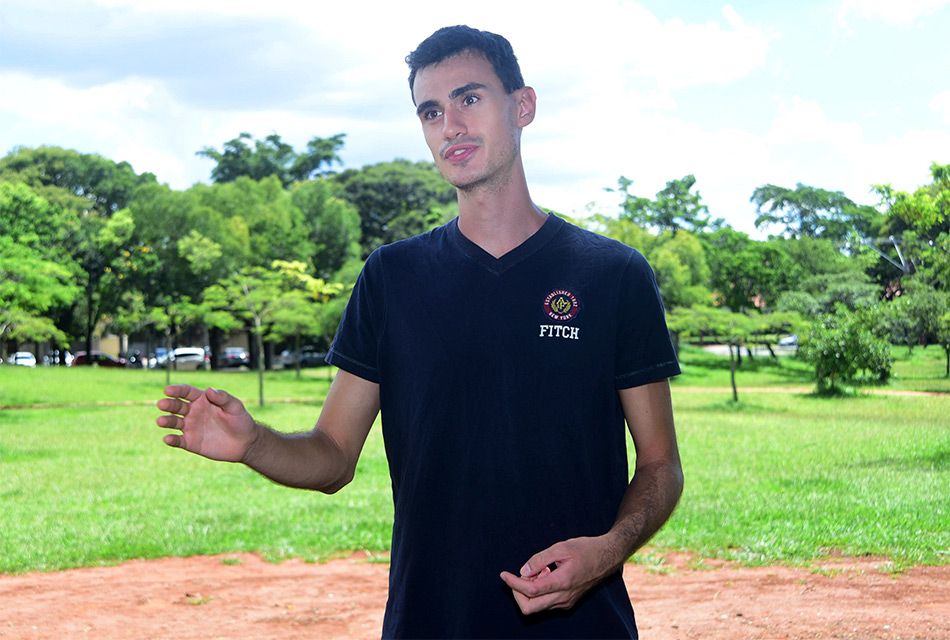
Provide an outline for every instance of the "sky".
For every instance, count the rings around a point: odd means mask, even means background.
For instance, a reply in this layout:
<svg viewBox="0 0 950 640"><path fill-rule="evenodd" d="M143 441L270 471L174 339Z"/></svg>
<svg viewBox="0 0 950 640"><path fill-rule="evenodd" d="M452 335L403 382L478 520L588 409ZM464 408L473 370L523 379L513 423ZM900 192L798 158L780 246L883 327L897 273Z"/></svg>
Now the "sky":
<svg viewBox="0 0 950 640"><path fill-rule="evenodd" d="M877 204L870 185L887 183L905 191L930 182L929 165L950 163L950 0L840 0L685 2L594 0L573 3L485 1L477 3L402 3L389 0L331 2L292 0L0 0L0 156L17 147L58 146L126 162L178 190L209 179L214 162L195 153L206 146L218 148L244 131L259 139L275 132L301 152L309 139L346 133L342 169L396 159L431 160L409 94L405 56L437 28L460 23L502 34L512 43L526 81L538 94L538 114L523 134L522 151L532 197L538 205L573 215L618 212L617 179L632 179L631 194L652 198L669 181L691 174L712 215L757 238L770 230L756 228L752 191L766 183L792 188L798 183L844 193L859 204Z"/></svg>

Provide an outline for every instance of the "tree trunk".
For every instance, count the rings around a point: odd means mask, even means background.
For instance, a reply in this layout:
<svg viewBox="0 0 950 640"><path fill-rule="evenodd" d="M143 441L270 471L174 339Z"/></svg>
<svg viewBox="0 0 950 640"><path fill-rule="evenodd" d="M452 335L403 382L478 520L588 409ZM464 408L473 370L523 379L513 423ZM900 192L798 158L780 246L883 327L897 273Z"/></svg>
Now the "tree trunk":
<svg viewBox="0 0 950 640"><path fill-rule="evenodd" d="M259 401L259 406L264 407L264 359L259 357L258 362ZM259 353L263 354L263 337L259 331L256 333L256 337Z"/></svg>
<svg viewBox="0 0 950 640"><path fill-rule="evenodd" d="M736 380L736 359L733 354L733 345L729 343L730 365L731 382L733 394L733 401L738 403L738 398ZM740 348L737 344L736 348L736 352L741 358Z"/></svg>
<svg viewBox="0 0 950 640"><path fill-rule="evenodd" d="M93 308L93 301L94 297L92 288L87 286L86 292L87 294L86 299L87 303L86 334L85 338L86 344L86 363L88 367L93 365L92 351L93 329L94 331L93 320L94 315Z"/></svg>

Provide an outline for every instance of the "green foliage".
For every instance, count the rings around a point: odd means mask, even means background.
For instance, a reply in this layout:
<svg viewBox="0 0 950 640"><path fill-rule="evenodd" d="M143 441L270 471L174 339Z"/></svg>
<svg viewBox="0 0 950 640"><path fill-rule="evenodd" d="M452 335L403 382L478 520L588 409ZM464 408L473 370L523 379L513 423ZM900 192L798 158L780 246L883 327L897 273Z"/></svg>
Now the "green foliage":
<svg viewBox="0 0 950 640"><path fill-rule="evenodd" d="M227 221L229 227L239 229L239 237L247 238L246 253L242 254L240 266L248 265L266 267L274 260L309 260L312 253L303 213L294 205L291 195L276 176L269 176L258 181L242 175L232 182L210 185L196 185L191 190L195 195L200 207L214 210Z"/></svg>
<svg viewBox="0 0 950 640"><path fill-rule="evenodd" d="M854 231L862 237L874 237L883 220L881 214L872 207L857 205L840 191L830 191L798 183L794 189L767 184L755 189L751 199L756 205L759 215L755 222L756 229L776 225L783 227L783 233L792 238L806 237L821 238L842 242Z"/></svg>
<svg viewBox="0 0 950 640"><path fill-rule="evenodd" d="M654 200L633 195L630 191L633 181L623 176L618 180L618 191L623 195L622 212L620 217L639 225L669 231L674 235L681 229L688 229L694 231L702 231L709 223L708 207L702 201L699 192L691 193L697 179L691 174L682 178L669 181L664 188L658 192Z"/></svg>
<svg viewBox="0 0 950 640"><path fill-rule="evenodd" d="M343 162L337 153L343 145L345 134L337 134L328 138L315 137L309 141L305 152L298 153L275 133L262 140L253 140L251 133L243 132L238 137L224 143L222 151L207 146L195 154L217 162L210 176L215 183L233 182L242 176L258 182L274 175L285 188L294 182L309 180L325 173L321 167Z"/></svg>
<svg viewBox="0 0 950 640"><path fill-rule="evenodd" d="M68 305L78 294L78 289L71 281L72 274L63 267L44 259L40 253L26 246L14 243L10 237L0 235L0 341L52 341L63 346L67 341L66 335L46 316L51 308Z"/></svg>
<svg viewBox="0 0 950 640"><path fill-rule="evenodd" d="M838 305L833 313L822 315L813 323L803 338L799 352L800 357L814 365L818 387L836 388L840 382L853 379L862 371L883 383L890 379L892 363L890 345L882 336L882 322L871 310L852 311L843 305Z"/></svg>
<svg viewBox="0 0 950 640"><path fill-rule="evenodd" d="M361 170L346 170L335 177L343 189L342 197L354 205L360 214L362 256L363 260L379 246L422 232L449 219L454 215L454 207L457 200L456 190L444 180L432 162L410 162L402 158L393 161L364 166Z"/></svg>
<svg viewBox="0 0 950 640"><path fill-rule="evenodd" d="M741 311L755 307L757 301L771 302L775 298L781 273L786 269L788 260L781 248L773 242L755 242L746 234L727 227L704 234L703 240L710 269L710 285L717 298L717 303L735 311Z"/></svg>
<svg viewBox="0 0 950 640"><path fill-rule="evenodd" d="M70 211L59 206L52 205L24 183L4 182L0 180L0 235L10 237L19 244L27 246L42 253L50 259L65 262L69 261L69 256L58 255L58 248L69 245L69 234L78 226L78 218Z"/></svg>
<svg viewBox="0 0 950 640"><path fill-rule="evenodd" d="M115 162L95 154L83 154L76 151L44 146L34 149L19 147L0 160L0 179L22 181L32 187L61 189L81 199L84 204L82 208L92 210L100 215L107 216L127 206L135 189L140 185L155 182L155 176L149 173L137 174L127 162Z"/></svg>
<svg viewBox="0 0 950 640"><path fill-rule="evenodd" d="M710 304L712 295L707 286L710 274L702 244L693 233L686 231L676 233L666 230L654 236L640 225L627 218L613 218L599 215L586 222L589 228L639 250L649 262L654 272L665 307L669 309L686 306Z"/></svg>
<svg viewBox="0 0 950 640"><path fill-rule="evenodd" d="M311 181L294 183L290 188L292 203L303 213L305 226L311 246L312 255L310 260L318 277L329 278L350 258L359 256L360 222L359 213L353 205L337 196L339 189L337 183L324 179L316 179Z"/></svg>
<svg viewBox="0 0 950 640"><path fill-rule="evenodd" d="M942 290L950 290L950 165L940 165L935 162L930 167L932 183L918 188L913 194L893 189L890 185L874 185L891 220L901 222L909 228L901 229L900 245L903 249L902 261L909 261L918 278Z"/></svg>
<svg viewBox="0 0 950 640"><path fill-rule="evenodd" d="M257 342L258 353L264 353L263 343L265 339L281 339L293 336L298 338L304 334L319 334L326 330L320 306L343 289L343 285L329 284L308 274L304 264L299 262L274 261L269 270L259 267L247 268L206 289L204 295L207 311L205 322L229 332L240 326L249 326ZM264 388L263 363L258 358L259 404L264 406Z"/></svg>

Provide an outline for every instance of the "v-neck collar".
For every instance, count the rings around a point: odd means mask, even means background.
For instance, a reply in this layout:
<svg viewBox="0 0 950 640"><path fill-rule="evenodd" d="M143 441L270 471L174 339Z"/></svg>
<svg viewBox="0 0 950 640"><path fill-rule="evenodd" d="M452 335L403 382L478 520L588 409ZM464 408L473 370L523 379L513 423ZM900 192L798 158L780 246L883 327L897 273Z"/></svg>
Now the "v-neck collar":
<svg viewBox="0 0 950 640"><path fill-rule="evenodd" d="M447 224L448 237L456 248L462 253L493 274L500 275L515 265L534 254L551 240L566 222L553 213L549 213L547 219L538 230L519 245L498 258L496 258L466 237L459 230L457 217Z"/></svg>

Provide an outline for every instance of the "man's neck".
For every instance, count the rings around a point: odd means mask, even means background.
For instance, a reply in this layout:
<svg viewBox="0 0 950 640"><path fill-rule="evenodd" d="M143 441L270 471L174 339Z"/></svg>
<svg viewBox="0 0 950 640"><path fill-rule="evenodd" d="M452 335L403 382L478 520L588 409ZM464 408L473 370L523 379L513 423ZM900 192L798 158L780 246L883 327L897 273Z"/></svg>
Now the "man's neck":
<svg viewBox="0 0 950 640"><path fill-rule="evenodd" d="M459 190L458 194L459 206L459 231L468 239L496 258L499 258L520 245L540 229L549 216L532 202L525 180L521 177L503 188Z"/></svg>

